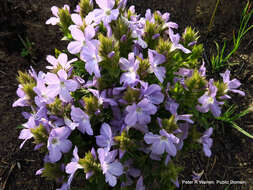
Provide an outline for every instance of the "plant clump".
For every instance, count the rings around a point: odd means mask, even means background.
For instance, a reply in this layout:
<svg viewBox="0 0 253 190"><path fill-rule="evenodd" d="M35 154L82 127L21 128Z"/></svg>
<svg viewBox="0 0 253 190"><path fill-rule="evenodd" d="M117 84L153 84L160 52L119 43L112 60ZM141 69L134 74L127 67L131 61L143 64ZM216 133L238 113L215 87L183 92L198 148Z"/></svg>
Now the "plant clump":
<svg viewBox="0 0 253 190"><path fill-rule="evenodd" d="M122 189L127 190L162 189L167 190L179 186L178 177L182 168L178 163L178 152L187 152L190 148L203 147L203 152L207 157L211 157L211 152L213 127L208 124L209 119L221 116L223 106L230 92L245 95L238 89L240 82L236 79L231 79L229 70L221 74L223 80L217 81L206 76L205 64L200 62L203 49L203 45L196 43L199 37L196 31L190 27L186 28L182 36L176 32L178 25L170 20L170 14L147 10L144 17L136 14L134 6L126 7L126 0L81 0L72 14L67 4L62 8L52 7L53 16L45 23L59 26L64 34L63 39L68 41L67 51L64 53L57 50L55 56L48 55L47 60L49 64L47 74L41 71L37 73L31 68L28 73L19 73L18 81L20 82L17 92L19 98L12 106L31 106L31 113L24 114L27 120L18 138L23 140L20 149L28 139L33 139L37 149L45 154L43 167L36 172L49 179L55 180L62 185L59 189L64 190L74 187L74 181L79 181L83 189Z"/></svg>

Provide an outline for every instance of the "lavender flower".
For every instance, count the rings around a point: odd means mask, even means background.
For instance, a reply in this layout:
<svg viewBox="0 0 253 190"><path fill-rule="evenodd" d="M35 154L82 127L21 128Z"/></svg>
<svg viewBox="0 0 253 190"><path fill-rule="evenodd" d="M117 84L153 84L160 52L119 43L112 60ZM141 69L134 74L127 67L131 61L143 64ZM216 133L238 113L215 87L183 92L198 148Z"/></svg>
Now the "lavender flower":
<svg viewBox="0 0 253 190"><path fill-rule="evenodd" d="M160 86L156 84L152 84L148 86L148 83L144 82L141 82L143 88L142 91L142 95L149 100L152 104L156 104L157 105L163 102L164 98L164 96L162 92L161 93L161 88Z"/></svg>
<svg viewBox="0 0 253 190"><path fill-rule="evenodd" d="M160 155L166 152L170 155L173 156L175 156L177 151L175 144L177 144L179 143L179 139L175 136L173 134L169 134L163 129L159 131L160 135L155 135L151 132L147 133L144 137L145 142L148 144L152 144L151 148L152 152L151 153L153 154Z"/></svg>
<svg viewBox="0 0 253 190"><path fill-rule="evenodd" d="M175 33L171 30L173 29L169 29L169 36L172 42L172 46L171 51L174 51L175 49L179 49L183 51L183 52L187 54L191 53L191 51L183 46L184 45L179 44L180 39L180 35L178 34L173 34Z"/></svg>
<svg viewBox="0 0 253 190"><path fill-rule="evenodd" d="M96 2L100 8L101 9L95 9L93 12L93 19L97 24L101 22L102 21L106 27L112 20L116 20L119 14L119 10L117 9L113 9L113 8L115 4L115 0L96 0Z"/></svg>
<svg viewBox="0 0 253 190"><path fill-rule="evenodd" d="M48 66L45 68L50 69L57 69L58 67L59 66L66 71L68 71L71 67L71 63L75 62L76 60L77 62L77 58L72 59L69 61L68 62L68 58L67 54L63 53L61 53L58 57L58 58L53 57L55 56L48 55L47 57L47 61L53 66Z"/></svg>
<svg viewBox="0 0 253 190"><path fill-rule="evenodd" d="M213 140L209 137L211 136L213 132L213 128L211 128L207 129L204 133L204 134L198 141L203 144L203 150L206 156L209 157L211 156L211 151L210 149L213 143Z"/></svg>
<svg viewBox="0 0 253 190"><path fill-rule="evenodd" d="M95 30L92 26L88 25L85 29L85 31L83 32L76 26L75 25L71 25L69 28L71 32L71 34L75 41L73 41L69 43L67 48L68 50L71 54L76 54L78 53L83 54L86 50L83 48L87 47L87 43L90 43L95 45L98 42L92 38L95 36Z"/></svg>
<svg viewBox="0 0 253 190"><path fill-rule="evenodd" d="M157 111L157 107L151 103L148 99L145 98L136 105L136 103L132 104L134 105L128 106L126 107L126 111L128 112L125 118L125 123L130 126L134 126L137 123L141 124L139 125L144 125L150 123L151 119L150 115L154 115Z"/></svg>
<svg viewBox="0 0 253 190"><path fill-rule="evenodd" d="M81 131L84 135L85 131L88 135L93 135L93 130L92 130L90 122L89 117L86 113L79 108L77 108L73 106L71 108L71 117L74 122L79 124L79 126L77 127L79 131Z"/></svg>
<svg viewBox="0 0 253 190"><path fill-rule="evenodd" d="M243 96L245 96L245 93L244 92L240 90L236 90L236 88L237 88L242 84L236 79L230 80L230 71L228 70L226 70L225 73L223 73L219 74L223 77L223 81L227 86L227 90L226 88L225 92L230 91L231 91L235 93L237 93ZM226 95L227 98L230 98L230 96Z"/></svg>
<svg viewBox="0 0 253 190"><path fill-rule="evenodd" d="M67 139L71 133L71 131L69 128L65 127L59 127L61 128L56 128L51 131L49 136L48 141L47 147L49 151L49 159L52 163L56 162L60 160L62 156L62 153L66 153L69 152L72 146L72 145L71 141Z"/></svg>
<svg viewBox="0 0 253 190"><path fill-rule="evenodd" d="M19 107L29 106L30 104L29 102L30 98L25 93L23 90L23 87L20 83L17 90L17 92L16 92L19 98L19 99L14 102L12 106L12 107L16 107L21 106Z"/></svg>
<svg viewBox="0 0 253 190"><path fill-rule="evenodd" d="M136 190L145 190L145 187L143 183L143 178L144 177L140 176L136 184Z"/></svg>
<svg viewBox="0 0 253 190"><path fill-rule="evenodd" d="M135 83L138 77L137 72L137 71L139 67L139 62L135 57L133 52L128 54L128 60L124 58L120 58L119 63L120 61L120 66L121 70L125 71L129 71L122 74L120 79L120 83L122 83L130 85Z"/></svg>
<svg viewBox="0 0 253 190"><path fill-rule="evenodd" d="M168 101L166 102L165 109L171 112L171 114L175 116L175 121L176 123L179 119L180 120L186 121L192 124L195 123L189 118L193 116L190 114L179 115L177 114L177 110L179 106L180 105L173 100L174 99L168 98Z"/></svg>
<svg viewBox="0 0 253 190"><path fill-rule="evenodd" d="M35 123L35 120L33 116L31 115L28 120L27 122L22 125L25 128L23 129L22 129L18 138L21 139L25 140L21 143L20 148L21 149L26 141L32 138L33 136L32 131L31 133L31 129L33 129L37 127Z"/></svg>
<svg viewBox="0 0 253 190"><path fill-rule="evenodd" d="M98 151L99 158L102 170L103 170L103 174L105 174L105 180L110 186L114 187L117 183L117 177L118 177L123 174L123 167L121 163L117 160L115 160L116 154L117 156L117 151L115 150L110 152L102 148L99 148Z"/></svg>
<svg viewBox="0 0 253 190"><path fill-rule="evenodd" d="M98 63L102 60L98 53L98 49L99 43L98 40L96 43L90 44L92 43L87 43L87 44L84 48L83 46L83 51L81 52L80 57L82 60L86 62L85 67L86 71L91 75L94 73L97 78L101 77L100 76L100 72L99 68Z"/></svg>
<svg viewBox="0 0 253 190"><path fill-rule="evenodd" d="M67 174L70 174L67 184L69 188L70 187L72 180L76 171L79 169L84 168L77 162L79 162L78 149L75 145L75 147L73 151L73 157L70 163L68 163L65 169Z"/></svg>
<svg viewBox="0 0 253 190"><path fill-rule="evenodd" d="M46 21L46 24L56 25L56 24L60 23L60 19L58 14L59 8L55 6L51 7L52 14L55 16L50 18ZM70 7L68 5L64 5L63 9L68 9L66 10L70 11Z"/></svg>
<svg viewBox="0 0 253 190"><path fill-rule="evenodd" d="M166 60L165 56L156 52L157 51L151 50L149 48L148 53L148 54L150 65L150 69L151 73L154 73L160 82L163 83L163 81L165 77L166 69L163 67L159 67L157 66L165 62Z"/></svg>
<svg viewBox="0 0 253 190"><path fill-rule="evenodd" d="M71 79L67 79L67 73L63 70L62 69L57 72L57 75L52 73L47 73L46 77L45 75L45 81L47 85L48 83L47 92L47 96L51 98L53 98L57 96L59 94L60 99L65 102L70 102L72 98L70 94L70 92L71 92L75 91L78 87L78 83L75 80Z"/></svg>
<svg viewBox="0 0 253 190"><path fill-rule="evenodd" d="M218 106L224 103L222 102L218 102L215 97L216 97L217 89L217 87L212 83L214 83L212 78L209 82L208 85L208 92L207 92L202 96L198 99L198 102L203 105L201 106L197 105L196 107L200 112L207 113L210 109L212 113L215 117L219 117L221 113L221 108Z"/></svg>
<svg viewBox="0 0 253 190"><path fill-rule="evenodd" d="M96 136L96 142L98 146L104 148L109 151L110 150L112 145L113 145L113 140L111 128L107 123L103 123L100 129L100 135L98 136Z"/></svg>

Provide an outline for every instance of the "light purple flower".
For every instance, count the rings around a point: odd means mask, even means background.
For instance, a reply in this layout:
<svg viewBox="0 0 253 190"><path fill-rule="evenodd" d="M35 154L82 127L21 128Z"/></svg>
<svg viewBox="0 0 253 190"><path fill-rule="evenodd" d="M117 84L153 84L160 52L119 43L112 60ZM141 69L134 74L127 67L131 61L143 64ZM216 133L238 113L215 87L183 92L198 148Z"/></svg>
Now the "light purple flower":
<svg viewBox="0 0 253 190"><path fill-rule="evenodd" d="M169 29L169 36L172 43L171 51L174 51L175 49L179 49L183 51L183 52L187 54L191 53L191 51L183 46L182 44L179 44L180 39L180 35L178 34L174 34L173 30L171 29Z"/></svg>
<svg viewBox="0 0 253 190"><path fill-rule="evenodd" d="M35 117L34 119L33 115L31 115L28 120L27 122L22 125L25 128L23 129L22 129L18 138L24 140L21 144L20 146L20 150L22 148L25 142L33 137L33 135L31 131L31 129L33 129L37 127L36 123L35 122Z"/></svg>
<svg viewBox="0 0 253 190"><path fill-rule="evenodd" d="M143 183L143 178L144 177L140 176L136 184L136 190L145 190L145 187Z"/></svg>
<svg viewBox="0 0 253 190"><path fill-rule="evenodd" d="M56 24L60 23L60 19L58 14L59 8L55 6L51 7L52 14L55 16L50 18L46 21L46 24L56 25ZM70 9L68 5L64 5L63 9L65 9L69 11L70 11Z"/></svg>
<svg viewBox="0 0 253 190"><path fill-rule="evenodd" d="M100 56L99 57L98 49L99 43L97 40L95 45L95 43L87 43L87 45L83 47L83 51L81 52L80 57L82 60L86 62L85 64L85 68L87 72L91 75L94 73L97 78L101 77L100 76L100 72L98 63L102 60Z"/></svg>
<svg viewBox="0 0 253 190"><path fill-rule="evenodd" d="M96 136L96 142L99 147L104 148L109 151L110 150L112 145L113 145L113 140L111 127L106 123L103 123L100 129L100 135L98 136Z"/></svg>
<svg viewBox="0 0 253 190"><path fill-rule="evenodd" d="M175 121L176 123L179 119L180 120L186 121L192 124L195 122L190 119L193 116L190 114L178 115L177 112L177 110L179 106L180 105L173 100L174 99L168 98L168 101L166 102L165 109L171 112L171 114L175 116Z"/></svg>
<svg viewBox="0 0 253 190"><path fill-rule="evenodd" d="M67 127L59 127L61 128L56 128L51 131L49 136L48 141L47 147L49 152L49 158L50 162L54 163L60 160L62 156L62 153L66 153L69 152L72 146L72 145L71 141L67 139L71 133L71 130Z"/></svg>
<svg viewBox="0 0 253 190"><path fill-rule="evenodd" d="M157 107L151 103L148 99L145 98L137 104L135 103L126 107L127 114L125 118L125 123L130 126L134 126L137 123L141 125L145 125L149 123L150 123L151 119L150 115L154 115L157 111Z"/></svg>
<svg viewBox="0 0 253 190"><path fill-rule="evenodd" d="M94 28L93 27L89 25L85 28L84 32L83 32L75 25L71 25L69 28L69 29L71 32L71 34L74 39L74 41L72 41L69 43L67 48L68 50L71 54L75 54L79 53L81 54L85 52L86 51L85 47L87 47L87 43L97 44L97 40L94 40L93 37L94 37L96 33Z"/></svg>
<svg viewBox="0 0 253 190"><path fill-rule="evenodd" d="M157 105L163 102L164 98L164 96L162 92L160 91L162 90L160 86L156 84L152 84L148 86L148 83L144 82L141 82L143 88L142 91L142 95L149 100L152 104L156 104Z"/></svg>
<svg viewBox="0 0 253 190"><path fill-rule="evenodd" d="M175 135L167 133L164 129L163 129L159 131L160 135L155 135L151 132L147 133L144 137L145 142L148 144L152 144L151 149L153 154L160 155L166 152L171 156L175 156L177 152L177 150L175 144L179 144L179 140Z"/></svg>
<svg viewBox="0 0 253 190"><path fill-rule="evenodd" d="M56 189L57 190L69 190L69 187L67 183L63 183L61 187Z"/></svg>
<svg viewBox="0 0 253 190"><path fill-rule="evenodd" d="M75 14L71 14L71 18L75 25L79 27L83 26L83 21L81 16L80 15L80 14L73 13Z"/></svg>
<svg viewBox="0 0 253 190"><path fill-rule="evenodd" d="M67 164L65 169L67 174L70 174L67 184L70 187L72 180L76 171L79 169L83 168L83 166L82 166L77 162L79 162L78 149L76 145L73 151L73 157L70 163Z"/></svg>
<svg viewBox="0 0 253 190"><path fill-rule="evenodd" d="M76 60L77 62L77 58L72 59L69 61L68 62L68 58L67 54L63 53L61 53L58 57L58 58L53 57L55 56L48 55L46 59L47 59L47 61L53 66L46 66L47 69L57 69L58 66L62 66L60 67L66 71L68 71L71 67L71 63L75 62Z"/></svg>
<svg viewBox="0 0 253 190"><path fill-rule="evenodd" d="M119 10L117 9L113 9L113 8L115 4L115 0L96 0L96 2L98 5L100 9L96 9L92 12L93 16L93 20L94 20L96 24L98 24L102 21L104 24L106 26L110 24L112 20L116 20L117 19L119 14Z"/></svg>
<svg viewBox="0 0 253 190"><path fill-rule="evenodd" d="M98 151L99 158L102 170L103 170L103 174L105 174L105 180L110 186L114 187L117 183L117 177L121 176L123 173L123 167L121 163L117 160L115 160L115 158L117 155L117 150L112 151L110 152L102 148L99 148Z"/></svg>
<svg viewBox="0 0 253 190"><path fill-rule="evenodd" d="M206 156L209 157L211 156L211 151L210 149L213 143L213 140L209 137L211 136L213 132L213 128L210 128L205 131L203 136L199 139L199 143L202 143L203 145L203 150Z"/></svg>
<svg viewBox="0 0 253 190"><path fill-rule="evenodd" d="M121 70L125 71L129 71L122 74L120 79L120 83L128 84L130 85L135 83L138 77L137 72L137 71L139 67L139 62L135 57L133 52L132 52L128 54L128 60L125 58L120 58L119 63L120 61L120 66Z"/></svg>
<svg viewBox="0 0 253 190"><path fill-rule="evenodd" d="M53 98L59 95L60 99L65 102L70 102L72 99L71 94L69 93L74 91L78 88L78 84L75 80L71 79L67 79L68 77L66 71L65 71L61 69L57 73L57 75L52 73L47 73L46 77L45 75L45 81L47 85L48 83L47 92L47 96L51 98Z"/></svg>
<svg viewBox="0 0 253 190"><path fill-rule="evenodd" d="M235 92L233 93L237 93L243 96L245 96L245 93L244 92L240 90L235 90L242 84L239 82L240 81L236 79L230 80L230 71L228 70L226 70L225 73L223 73L219 74L223 77L223 81L227 86L227 90L226 88L225 92L230 91ZM230 98L230 96L226 95L227 98Z"/></svg>
<svg viewBox="0 0 253 190"><path fill-rule="evenodd" d="M148 53L148 54L150 65L150 69L151 73L154 73L160 82L163 83L163 81L165 77L166 70L165 67L161 67L157 66L165 62L166 60L165 56L156 52L157 51L151 50L149 48Z"/></svg>
<svg viewBox="0 0 253 190"><path fill-rule="evenodd" d="M99 95L99 91L97 90L91 89L87 89L98 99L98 103L101 105L104 105L106 103L110 104L112 106L116 106L118 105L116 101L115 100L111 98L107 98L106 94L106 90L102 91Z"/></svg>
<svg viewBox="0 0 253 190"><path fill-rule="evenodd" d="M19 99L14 102L12 106L13 107L18 107L18 106L22 107L26 106L30 106L29 100L30 100L29 96L25 94L24 90L23 92L23 87L20 83L16 92L19 98Z"/></svg>
<svg viewBox="0 0 253 190"><path fill-rule="evenodd" d="M83 111L79 108L77 108L73 106L71 108L71 117L74 122L79 124L79 126L77 127L79 131L81 131L84 135L85 131L88 135L93 135L93 131L91 127L89 116Z"/></svg>
<svg viewBox="0 0 253 190"><path fill-rule="evenodd" d="M210 79L208 85L208 91L202 96L198 99L198 102L203 105L199 106L198 104L196 107L200 112L207 113L210 109L212 113L215 117L219 117L221 113L221 108L218 106L224 103L222 102L218 102L216 99L217 88L214 84L213 79Z"/></svg>

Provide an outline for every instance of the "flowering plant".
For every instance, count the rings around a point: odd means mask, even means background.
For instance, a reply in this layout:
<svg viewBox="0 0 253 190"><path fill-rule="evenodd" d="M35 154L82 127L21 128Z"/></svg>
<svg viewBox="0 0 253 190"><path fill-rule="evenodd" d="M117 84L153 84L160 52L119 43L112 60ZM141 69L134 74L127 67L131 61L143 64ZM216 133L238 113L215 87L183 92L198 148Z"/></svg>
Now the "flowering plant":
<svg viewBox="0 0 253 190"><path fill-rule="evenodd" d="M66 5L62 8L52 7L53 16L45 24L59 25L64 35L63 40L69 41L66 53L57 51L55 56L48 55L47 60L50 66L45 67L50 70L46 73L41 71L37 73L31 68L28 73L19 72L18 80L20 84L17 91L19 98L12 106L31 106L31 113L23 112L24 117L28 120L24 125L19 137L23 142L20 149L28 139L34 139L35 149L45 153L44 162L44 167L35 173L61 183L61 190L70 189L72 181L79 181L82 188L89 189L171 189L179 186L178 177L181 167L176 164L178 157L178 152L186 152L193 148L198 148L202 143L204 153L207 157L211 156L212 139L213 127L208 125L208 120L221 115L221 108L225 101L231 97L227 93L232 92L244 95L243 91L237 90L241 83L236 79L230 80L230 74L228 70L221 74L223 81L215 81L207 77L204 63L199 63L203 48L201 44L197 44L198 33L190 27L187 27L181 37L176 31L178 25L170 20L170 13L165 13L146 11L145 17L138 16L133 6L127 9L125 0L81 0L74 13L70 13L70 8Z"/></svg>

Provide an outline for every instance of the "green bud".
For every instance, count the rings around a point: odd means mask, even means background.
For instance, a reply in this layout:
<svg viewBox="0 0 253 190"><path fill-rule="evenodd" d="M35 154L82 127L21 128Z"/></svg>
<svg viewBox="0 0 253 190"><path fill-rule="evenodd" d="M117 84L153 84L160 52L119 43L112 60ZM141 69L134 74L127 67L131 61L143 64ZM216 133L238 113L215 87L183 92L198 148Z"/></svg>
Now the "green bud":
<svg viewBox="0 0 253 190"><path fill-rule="evenodd" d="M56 97L53 103L47 105L47 109L54 115L61 117L68 113L70 113L71 108L71 104L64 104L60 99Z"/></svg>
<svg viewBox="0 0 253 190"><path fill-rule="evenodd" d="M62 172L62 168L60 163L49 163L49 162L44 164L44 169L42 173L42 177L44 177L48 179L49 180L57 180L61 178L65 174L63 170Z"/></svg>
<svg viewBox="0 0 253 190"><path fill-rule="evenodd" d="M70 34L69 29L68 29L71 24L73 24L70 13L69 12L67 8L61 8L63 9L59 9L58 14L58 15L60 19L60 25L59 23L62 32L63 32L65 36L70 37Z"/></svg>
<svg viewBox="0 0 253 190"><path fill-rule="evenodd" d="M154 23L147 21L146 20L145 34L144 39L147 43L149 48L151 49L155 49L156 48L158 44L159 38L153 39L153 36L156 34L160 34L161 28L157 25Z"/></svg>
<svg viewBox="0 0 253 190"><path fill-rule="evenodd" d="M196 30L191 28L192 27L187 27L185 30L185 31L182 36L183 42L184 40L184 45L187 46L188 46L189 43L194 42L198 40L200 36L199 37L199 33L198 31L194 31Z"/></svg>
<svg viewBox="0 0 253 190"><path fill-rule="evenodd" d="M120 136L115 136L114 139L119 145L121 150L129 150L129 149L134 147L134 143L133 142L128 136L126 131L123 131Z"/></svg>
<svg viewBox="0 0 253 190"><path fill-rule="evenodd" d="M98 100L95 96L91 96L87 97L85 96L82 98L85 104L85 109L87 113L89 116L93 116L95 113L99 108L99 104Z"/></svg>
<svg viewBox="0 0 253 190"><path fill-rule="evenodd" d="M36 145L40 144L44 144L43 147L40 148L40 151L43 152L47 152L47 149L45 145L47 144L48 138L48 133L44 126L40 124L39 127L31 129L31 133L33 134L34 142Z"/></svg>
<svg viewBox="0 0 253 190"><path fill-rule="evenodd" d="M90 0L80 0L79 7L80 5L80 14L82 18L85 18L87 14L93 10L93 3L90 3Z"/></svg>
<svg viewBox="0 0 253 190"><path fill-rule="evenodd" d="M177 129L178 129L178 126L175 120L175 116L174 115L170 115L172 116L168 119L163 119L162 122L162 127L169 133L171 133Z"/></svg>
<svg viewBox="0 0 253 190"><path fill-rule="evenodd" d="M142 59L138 57L137 59L140 61L138 70L137 71L138 75L139 75L141 80L143 80L147 77L149 73L148 72L150 65L149 60L147 59Z"/></svg>
<svg viewBox="0 0 253 190"><path fill-rule="evenodd" d="M205 85L206 87L207 82L204 77L203 77L199 74L198 70L194 70L193 75L185 80L185 84L186 86L190 91L197 92L205 90Z"/></svg>
<svg viewBox="0 0 253 190"><path fill-rule="evenodd" d="M139 90L134 89L130 87L128 87L123 97L124 101L125 100L130 104L134 102L137 102L139 99L140 94Z"/></svg>
<svg viewBox="0 0 253 190"><path fill-rule="evenodd" d="M221 97L225 95L228 88L227 84L226 84L222 82L216 81L218 82L214 82L214 83L217 88L217 92L216 97L219 97L217 98Z"/></svg>
<svg viewBox="0 0 253 190"><path fill-rule="evenodd" d="M81 159L77 162L82 166L83 166L85 174L86 173L87 173L91 171L101 171L100 165L94 158L91 153L92 152L87 152L89 153L86 153L84 158Z"/></svg>
<svg viewBox="0 0 253 190"><path fill-rule="evenodd" d="M29 98L31 100L33 100L36 95L36 94L33 89L36 85L36 81L35 80L31 75L26 72L18 71L18 75L17 79L19 83L23 86L23 89L22 89Z"/></svg>
<svg viewBox="0 0 253 190"><path fill-rule="evenodd" d="M161 38L159 38L158 44L156 48L156 51L159 53L165 55L168 59L168 56L171 51L172 44L169 40L165 40Z"/></svg>

